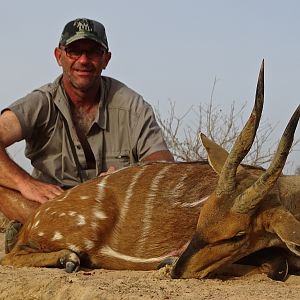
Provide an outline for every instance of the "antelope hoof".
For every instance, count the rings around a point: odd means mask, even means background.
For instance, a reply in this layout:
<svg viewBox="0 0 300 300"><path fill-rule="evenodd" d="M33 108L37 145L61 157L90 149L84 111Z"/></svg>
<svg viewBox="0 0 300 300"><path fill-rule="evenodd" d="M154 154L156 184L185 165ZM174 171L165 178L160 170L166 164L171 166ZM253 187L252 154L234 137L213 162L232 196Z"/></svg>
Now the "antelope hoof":
<svg viewBox="0 0 300 300"><path fill-rule="evenodd" d="M176 257L170 256L172 257L168 257L162 260L159 264L157 268L158 269L160 269L164 267L169 266L175 265L176 261L177 261L178 257Z"/></svg>
<svg viewBox="0 0 300 300"><path fill-rule="evenodd" d="M68 261L65 266L65 271L68 273L77 272L79 268L79 265L75 265L77 264L71 261Z"/></svg>
<svg viewBox="0 0 300 300"><path fill-rule="evenodd" d="M77 254L73 253L71 253L65 256L60 259L60 263L64 268L67 273L77 272L79 270L80 266L80 260Z"/></svg>

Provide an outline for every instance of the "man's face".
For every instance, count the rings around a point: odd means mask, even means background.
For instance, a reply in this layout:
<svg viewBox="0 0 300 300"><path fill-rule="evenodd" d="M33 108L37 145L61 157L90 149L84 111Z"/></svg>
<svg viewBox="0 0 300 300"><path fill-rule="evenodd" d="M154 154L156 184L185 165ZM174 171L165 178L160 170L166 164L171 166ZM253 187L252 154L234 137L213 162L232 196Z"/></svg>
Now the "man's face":
<svg viewBox="0 0 300 300"><path fill-rule="evenodd" d="M83 39L74 42L65 47L55 48L55 55L58 63L63 69L64 82L72 87L82 91L86 91L94 87L98 87L99 77L102 71L107 65L111 56L110 52L106 52L102 46L94 41L87 39Z"/></svg>

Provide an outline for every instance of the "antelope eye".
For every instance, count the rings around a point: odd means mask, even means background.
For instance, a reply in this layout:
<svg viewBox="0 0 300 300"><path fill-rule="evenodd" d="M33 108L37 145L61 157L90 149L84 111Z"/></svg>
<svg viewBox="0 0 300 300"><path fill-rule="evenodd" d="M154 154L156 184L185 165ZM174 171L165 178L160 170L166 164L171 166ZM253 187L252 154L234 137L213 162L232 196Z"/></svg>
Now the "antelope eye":
<svg viewBox="0 0 300 300"><path fill-rule="evenodd" d="M245 236L246 234L246 232L245 231L241 231L237 233L236 236L241 237L241 236Z"/></svg>
<svg viewBox="0 0 300 300"><path fill-rule="evenodd" d="M243 240L246 235L246 232L245 231L242 231L238 232L235 236L231 238L231 241L237 242Z"/></svg>

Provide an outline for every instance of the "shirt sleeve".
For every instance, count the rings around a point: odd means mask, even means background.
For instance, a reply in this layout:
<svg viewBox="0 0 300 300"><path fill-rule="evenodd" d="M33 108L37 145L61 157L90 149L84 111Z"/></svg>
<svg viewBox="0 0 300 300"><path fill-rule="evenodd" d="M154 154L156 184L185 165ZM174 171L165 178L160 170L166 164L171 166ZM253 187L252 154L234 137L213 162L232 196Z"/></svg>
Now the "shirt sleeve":
<svg viewBox="0 0 300 300"><path fill-rule="evenodd" d="M134 136L133 134L135 149L136 155L138 162L151 154L158 151L169 150L164 139L162 131L157 122L152 107L144 101L142 107L139 111L139 113L136 125L134 129Z"/></svg>
<svg viewBox="0 0 300 300"><path fill-rule="evenodd" d="M8 107L1 111L2 114L5 110L9 110L15 113L20 123L22 131L22 135L24 139L30 139L38 128L40 128L47 122L49 115L48 100L45 94L39 91L35 91L18 100L13 103Z"/></svg>

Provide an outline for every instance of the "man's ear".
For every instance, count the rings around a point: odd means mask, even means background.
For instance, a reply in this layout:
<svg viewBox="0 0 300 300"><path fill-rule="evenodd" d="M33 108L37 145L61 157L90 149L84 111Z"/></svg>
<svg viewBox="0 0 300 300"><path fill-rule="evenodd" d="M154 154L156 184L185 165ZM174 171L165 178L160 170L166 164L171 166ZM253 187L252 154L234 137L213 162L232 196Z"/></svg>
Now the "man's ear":
<svg viewBox="0 0 300 300"><path fill-rule="evenodd" d="M57 62L60 67L62 64L61 60L62 54L62 49L61 49L57 47L54 49L54 54Z"/></svg>
<svg viewBox="0 0 300 300"><path fill-rule="evenodd" d="M105 55L104 60L103 70L106 69L107 66L111 58L111 52L107 52L103 55Z"/></svg>

